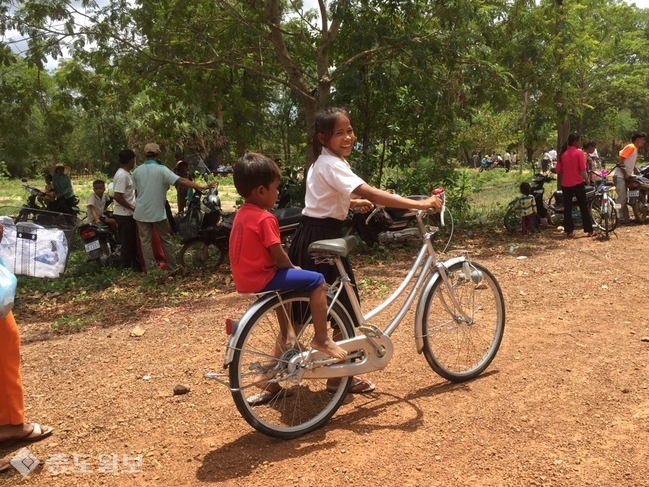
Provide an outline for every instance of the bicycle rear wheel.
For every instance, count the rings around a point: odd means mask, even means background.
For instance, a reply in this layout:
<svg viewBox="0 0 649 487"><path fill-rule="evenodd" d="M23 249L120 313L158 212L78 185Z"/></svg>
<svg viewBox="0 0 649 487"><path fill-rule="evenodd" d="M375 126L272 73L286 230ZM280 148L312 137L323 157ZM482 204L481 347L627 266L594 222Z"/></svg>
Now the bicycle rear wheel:
<svg viewBox="0 0 649 487"><path fill-rule="evenodd" d="M269 436L284 439L301 436L323 425L337 410L343 402L351 382L351 378L345 377L328 384L326 379L303 379L299 384L295 372L289 368L290 359L309 349L313 334L308 291L295 291L281 295L281 300L276 296L260 308L248 322L242 324L244 328L236 344L236 350L229 368L230 384L235 405L246 421L255 429ZM354 336L352 321L340 304L336 301L329 315L330 324L340 330L339 341Z"/></svg>
<svg viewBox="0 0 649 487"><path fill-rule="evenodd" d="M473 276L478 282L464 275L463 263L452 264L447 270L449 283L458 303L470 319L470 323L464 319L451 300L448 288L440 277L425 298L425 305L423 331L424 337L424 354L429 364L436 373L448 380L458 382L473 379L486 369L495 357L503 337L505 324L505 305L501 289L494 276L485 268L479 264L471 262L470 267Z"/></svg>

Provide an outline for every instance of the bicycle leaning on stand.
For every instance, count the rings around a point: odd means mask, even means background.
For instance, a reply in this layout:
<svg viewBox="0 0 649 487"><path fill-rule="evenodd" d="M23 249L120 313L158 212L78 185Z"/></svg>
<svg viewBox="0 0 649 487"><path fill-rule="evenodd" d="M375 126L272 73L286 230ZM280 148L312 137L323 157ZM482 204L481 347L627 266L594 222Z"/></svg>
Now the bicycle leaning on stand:
<svg viewBox="0 0 649 487"><path fill-rule="evenodd" d="M610 232L614 231L617 225L617 213L615 209L615 202L610 193L611 188L614 187L613 183L607 181L608 172L602 170L598 172L590 171L588 172L600 179L595 184L595 196L591 199L589 207L591 217L595 226L604 233L605 238L608 238Z"/></svg>
<svg viewBox="0 0 649 487"><path fill-rule="evenodd" d="M224 367L229 368L227 373L208 373L205 377L215 379L229 387L238 411L252 427L269 436L286 439L301 436L324 425L343 403L354 376L384 369L393 356L392 335L417 297L415 320L415 345L435 372L450 381L459 382L473 379L486 369L496 355L503 337L505 322L505 304L501 289L495 277L483 266L470 260L467 251L456 251L463 255L439 261L430 240L439 228L425 226L424 219L432 212L414 210L418 226L412 228L413 237L422 238L422 246L412 267L396 290L380 305L364 315L341 259L352 250L357 241L354 236L313 242L308 249L317 261L336 265L341 276L328 290L328 316L336 342L349 353L344 361L339 361L309 347L313 334L308 291L272 292L261 295L238 321L226 320L226 329L230 337L225 353ZM381 330L371 322L405 293L407 297L388 325ZM272 398L262 404L249 400L261 390L274 391ZM349 298L353 309L346 309L339 300L343 291ZM440 219L443 226L444 205ZM436 190L443 199L443 192Z"/></svg>

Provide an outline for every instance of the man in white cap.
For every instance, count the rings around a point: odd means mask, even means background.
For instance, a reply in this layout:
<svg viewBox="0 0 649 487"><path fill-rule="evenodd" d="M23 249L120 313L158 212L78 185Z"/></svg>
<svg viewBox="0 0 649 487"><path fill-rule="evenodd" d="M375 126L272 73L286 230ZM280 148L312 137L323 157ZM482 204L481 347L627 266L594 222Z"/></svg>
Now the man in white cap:
<svg viewBox="0 0 649 487"><path fill-rule="evenodd" d="M165 210L166 193L170 185L179 185L200 190L208 190L210 186L197 184L185 178L180 177L171 170L160 163L161 151L159 146L155 143L147 143L144 148L145 160L132 174L133 186L136 192L136 201L133 216L137 224L146 271L157 267L151 244L153 229L155 229L161 241L167 264L170 269L175 269L176 263L172 242L170 237L167 218Z"/></svg>

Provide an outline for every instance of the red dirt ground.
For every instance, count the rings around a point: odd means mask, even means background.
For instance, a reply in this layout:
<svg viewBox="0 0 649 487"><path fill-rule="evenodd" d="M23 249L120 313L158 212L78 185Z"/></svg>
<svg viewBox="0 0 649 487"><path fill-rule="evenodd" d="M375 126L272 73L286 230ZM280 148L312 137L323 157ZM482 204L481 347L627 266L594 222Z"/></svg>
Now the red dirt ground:
<svg viewBox="0 0 649 487"><path fill-rule="evenodd" d="M69 335L52 333L47 315L52 303L45 300L16 312L23 336L23 370L28 419L55 426L54 436L28 448L42 463L58 454L68 465L48 463L24 478L15 470L0 475L0 485L67 486L127 486L276 485L303 486L355 484L385 486L648 486L649 440L649 320L644 299L647 293L646 242L649 226L624 226L609 240L581 237L568 240L552 229L537 237L456 237L477 261L487 266L500 281L508 308L505 336L497 358L482 376L469 383L451 384L436 376L414 349L411 314L394 334L395 356L386 370L369 375L378 386L374 394L352 397L323 428L296 440L278 441L254 431L239 415L226 388L203 378L205 371L220 371L226 338L222 323L226 316L238 317L249 304L251 299L235 294L230 284L200 297L192 293L177 306L126 308L112 316L117 321ZM370 306L395 287L410 261L409 257L394 262L355 266L364 305ZM118 473L99 473L101 454L118 454ZM142 456L141 473L125 473L122 455ZM173 387L180 383L191 385L191 393L173 397ZM88 473L72 473L76 453L79 462L89 462ZM129 336L136 324L147 331L140 337ZM10 459L18 449L0 451ZM517 249L511 255L507 250L512 242Z"/></svg>

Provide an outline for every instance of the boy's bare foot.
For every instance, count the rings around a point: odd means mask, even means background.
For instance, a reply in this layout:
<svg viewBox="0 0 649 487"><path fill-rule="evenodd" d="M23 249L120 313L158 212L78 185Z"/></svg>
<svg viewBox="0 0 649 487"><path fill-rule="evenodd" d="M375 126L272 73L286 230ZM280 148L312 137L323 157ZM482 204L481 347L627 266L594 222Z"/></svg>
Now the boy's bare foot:
<svg viewBox="0 0 649 487"><path fill-rule="evenodd" d="M324 342L320 342L313 339L310 344L312 348L322 352L334 358L341 360L345 359L347 355L347 351L346 351L336 344L332 339L328 337Z"/></svg>

